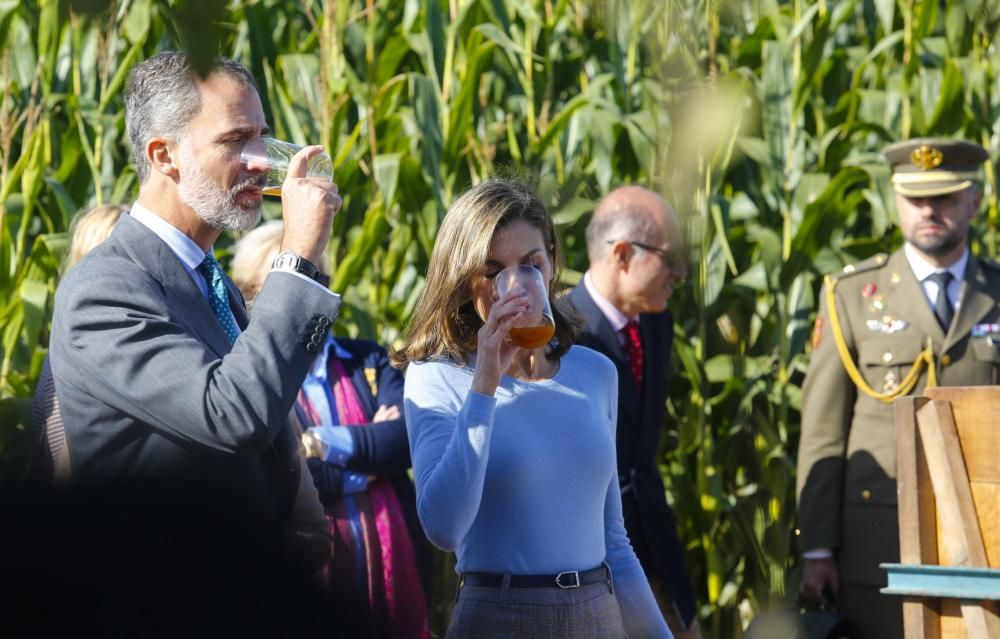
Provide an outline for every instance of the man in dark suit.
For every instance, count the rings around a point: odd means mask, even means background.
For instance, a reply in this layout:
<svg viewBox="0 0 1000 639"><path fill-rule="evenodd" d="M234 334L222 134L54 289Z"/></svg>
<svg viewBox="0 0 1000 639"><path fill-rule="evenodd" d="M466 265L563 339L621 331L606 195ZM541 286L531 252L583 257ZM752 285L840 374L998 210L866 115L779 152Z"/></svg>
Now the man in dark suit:
<svg viewBox="0 0 1000 639"><path fill-rule="evenodd" d="M695 597L684 566L683 551L655 459L664 425L670 355L673 334L672 317L666 307L675 283L686 276L686 265L676 256L682 244L681 230L674 213L661 197L643 187L629 186L613 191L600 202L586 230L590 268L568 298L586 323L578 342L610 357L619 372L619 402L617 432L618 467L626 529L640 561L657 594L670 628L677 637L698 637Z"/></svg>
<svg viewBox="0 0 1000 639"><path fill-rule="evenodd" d="M233 60L219 59L207 77L198 76L186 54L166 51L138 64L130 74L126 95L126 122L140 183L139 197L106 241L71 270L57 291L50 347L55 387L63 417L75 491L96 506L106 495L128 513L142 511L121 526L149 539L148 553L126 559L123 547L101 548L120 574L113 578L119 615L131 606L133 593L155 585L155 594L174 600L178 612L197 598L172 593L171 579L223 597L235 591L267 599L251 569L242 569L239 557L244 550L276 548L292 515L311 509L323 516L310 481L303 481L297 441L286 420L299 388L340 307L340 298L316 281L317 263L328 242L332 221L341 204L336 185L327 179L305 177L307 160L322 149L309 146L293 158L282 190L283 248L257 298L253 322L248 322L241 295L214 259L212 246L223 230L248 229L260 220L264 168L240 163L243 145L267 133L262 104L251 72ZM305 503L296 503L296 494L305 487L313 491ZM267 560L243 556L244 565ZM197 580L183 572L197 568ZM224 574L213 574L213 560Z"/></svg>

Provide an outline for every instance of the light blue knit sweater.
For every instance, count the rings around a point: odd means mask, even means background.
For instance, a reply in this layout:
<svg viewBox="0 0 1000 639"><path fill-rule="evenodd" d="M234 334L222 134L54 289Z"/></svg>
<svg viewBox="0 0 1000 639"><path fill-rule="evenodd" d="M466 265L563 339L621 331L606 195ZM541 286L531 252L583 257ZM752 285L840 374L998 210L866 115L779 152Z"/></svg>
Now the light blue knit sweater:
<svg viewBox="0 0 1000 639"><path fill-rule="evenodd" d="M612 362L591 349L574 346L563 356L557 374L550 380L527 382L503 376L494 398L470 391L474 369L445 362L428 362L409 366L405 380L404 406L417 490L418 514L429 539L441 549L457 551L457 571L523 574L548 574L593 568L607 561L612 571L616 593L630 638L670 637L624 529L616 468L615 431L617 404L617 376Z"/></svg>

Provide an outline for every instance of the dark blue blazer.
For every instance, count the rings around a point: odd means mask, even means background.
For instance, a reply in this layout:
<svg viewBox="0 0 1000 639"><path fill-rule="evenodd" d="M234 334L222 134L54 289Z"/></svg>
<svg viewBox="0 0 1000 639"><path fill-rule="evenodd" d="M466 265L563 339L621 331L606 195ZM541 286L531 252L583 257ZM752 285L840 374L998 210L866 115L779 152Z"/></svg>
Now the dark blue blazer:
<svg viewBox="0 0 1000 639"><path fill-rule="evenodd" d="M637 388L617 335L581 281L569 294L568 299L585 323L576 343L601 352L615 363L619 379L619 399L617 433L617 459L625 526L638 558L648 576L656 576L666 588L680 618L688 625L694 620L696 601L684 563L683 547L677 535L674 515L666 501L664 486L656 462L665 423L667 390L673 334L673 321L669 311L656 314L641 314L639 323L644 355L643 389Z"/></svg>
<svg viewBox="0 0 1000 639"><path fill-rule="evenodd" d="M374 423L363 427L347 429L353 440L354 452L346 467L349 470L389 480L393 486L413 543L418 569L425 591L429 593L432 556L417 516L415 490L407 474L411 461L405 419L400 419ZM391 366L385 349L373 341L335 337L337 344L352 356L348 359L340 358L346 373L351 379L359 399L368 414L373 415L380 405L397 406L402 414L404 378L401 372ZM307 462L324 505L342 498L341 468L310 458Z"/></svg>

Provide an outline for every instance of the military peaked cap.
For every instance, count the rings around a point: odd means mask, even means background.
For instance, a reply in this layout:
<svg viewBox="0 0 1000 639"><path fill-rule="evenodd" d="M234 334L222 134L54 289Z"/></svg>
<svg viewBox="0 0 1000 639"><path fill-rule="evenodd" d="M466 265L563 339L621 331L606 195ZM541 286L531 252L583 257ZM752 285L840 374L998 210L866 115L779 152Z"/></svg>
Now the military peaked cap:
<svg viewBox="0 0 1000 639"><path fill-rule="evenodd" d="M930 197L952 193L968 188L981 179L980 168L989 157L987 151L980 145L964 141L944 138L917 138L888 145L882 153L893 168L892 180L895 190L902 195L912 197Z"/></svg>

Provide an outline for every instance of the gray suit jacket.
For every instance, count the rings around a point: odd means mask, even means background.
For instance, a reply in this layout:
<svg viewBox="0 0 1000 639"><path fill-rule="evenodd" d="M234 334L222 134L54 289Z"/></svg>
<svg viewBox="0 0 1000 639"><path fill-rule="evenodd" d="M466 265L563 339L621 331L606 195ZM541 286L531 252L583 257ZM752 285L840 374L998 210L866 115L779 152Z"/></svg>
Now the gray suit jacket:
<svg viewBox="0 0 1000 639"><path fill-rule="evenodd" d="M57 291L50 348L53 376L64 420L75 484L129 483L160 488L166 494L179 487L214 491L227 499L227 505L279 523L288 517L300 477L296 440L286 418L314 356L309 344L322 341L339 309L341 300L290 274L269 274L257 299L253 321L248 323L241 296L227 278L231 310L244 332L231 346L209 304L171 249L146 227L125 214L110 237L69 272Z"/></svg>

